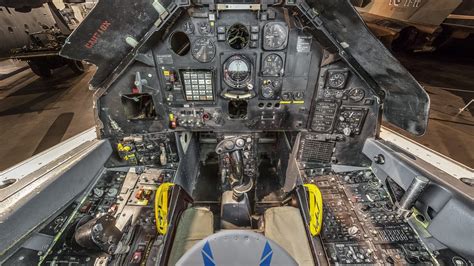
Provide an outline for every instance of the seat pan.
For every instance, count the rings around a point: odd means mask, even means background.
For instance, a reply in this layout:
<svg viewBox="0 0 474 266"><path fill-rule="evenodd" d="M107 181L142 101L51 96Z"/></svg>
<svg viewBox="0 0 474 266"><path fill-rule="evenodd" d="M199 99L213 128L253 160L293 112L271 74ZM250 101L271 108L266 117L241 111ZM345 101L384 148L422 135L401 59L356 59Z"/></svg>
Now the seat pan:
<svg viewBox="0 0 474 266"><path fill-rule="evenodd" d="M293 207L286 206L282 207L276 207L266 210L264 214L265 228L265 236L280 245L284 249L297 261L298 265L310 266L314 265L314 261L310 246L309 245L304 223L299 209Z"/></svg>
<svg viewBox="0 0 474 266"><path fill-rule="evenodd" d="M192 247L198 242L214 233L214 219L213 214L210 210L203 208L188 208L183 213L179 222L172 247L168 264L174 266L179 259Z"/></svg>

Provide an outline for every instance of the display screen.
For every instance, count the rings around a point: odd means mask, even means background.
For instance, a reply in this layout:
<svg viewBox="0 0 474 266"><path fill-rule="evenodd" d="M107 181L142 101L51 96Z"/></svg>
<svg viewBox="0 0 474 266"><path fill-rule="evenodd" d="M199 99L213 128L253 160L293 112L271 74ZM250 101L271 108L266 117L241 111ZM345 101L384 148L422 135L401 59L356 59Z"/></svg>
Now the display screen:
<svg viewBox="0 0 474 266"><path fill-rule="evenodd" d="M184 87L185 97L187 101L214 101L214 86L213 75L212 71L206 70L181 70L180 72Z"/></svg>

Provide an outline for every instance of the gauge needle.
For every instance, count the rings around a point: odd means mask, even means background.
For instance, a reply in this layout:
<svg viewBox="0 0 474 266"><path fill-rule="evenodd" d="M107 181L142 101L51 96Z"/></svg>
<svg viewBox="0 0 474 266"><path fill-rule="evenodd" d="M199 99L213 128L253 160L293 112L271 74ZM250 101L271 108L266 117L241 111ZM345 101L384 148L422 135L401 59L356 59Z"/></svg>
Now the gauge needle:
<svg viewBox="0 0 474 266"><path fill-rule="evenodd" d="M205 47L206 46L201 46L201 47L197 54L199 58L200 57L201 57L204 51Z"/></svg>

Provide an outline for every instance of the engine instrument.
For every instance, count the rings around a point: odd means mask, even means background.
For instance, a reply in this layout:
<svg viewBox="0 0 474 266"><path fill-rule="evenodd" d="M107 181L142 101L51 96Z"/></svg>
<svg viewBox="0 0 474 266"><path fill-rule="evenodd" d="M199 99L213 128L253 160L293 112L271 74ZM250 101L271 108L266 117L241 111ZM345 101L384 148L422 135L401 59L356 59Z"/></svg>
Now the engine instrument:
<svg viewBox="0 0 474 266"><path fill-rule="evenodd" d="M279 22L269 22L264 26L263 33L263 49L268 50L281 50L285 49L287 45L288 35L288 28L286 24Z"/></svg>
<svg viewBox="0 0 474 266"><path fill-rule="evenodd" d="M213 33L213 27L209 24L211 23L205 22L201 22L197 24L199 25L198 26L199 32L200 34L205 36L210 35Z"/></svg>
<svg viewBox="0 0 474 266"><path fill-rule="evenodd" d="M187 34L193 34L195 30L195 28L194 24L190 21L189 21L185 23L184 23L183 27L183 31Z"/></svg>
<svg viewBox="0 0 474 266"><path fill-rule="evenodd" d="M348 74L346 73L348 72L341 72L337 71L339 72L330 72L328 76L328 85L330 88L339 89L343 89L345 86Z"/></svg>
<svg viewBox="0 0 474 266"><path fill-rule="evenodd" d="M348 93L349 98L350 98L352 101L357 102L361 101L365 96L365 91L361 88L352 88Z"/></svg>
<svg viewBox="0 0 474 266"><path fill-rule="evenodd" d="M194 58L198 61L202 63L206 63L211 61L215 56L216 50L216 48L214 44L210 39L206 38L198 38L192 45L192 54Z"/></svg>
<svg viewBox="0 0 474 266"><path fill-rule="evenodd" d="M262 76L279 76L283 75L284 70L284 66L282 57L280 55L276 54L270 54L266 56L265 57L262 62Z"/></svg>

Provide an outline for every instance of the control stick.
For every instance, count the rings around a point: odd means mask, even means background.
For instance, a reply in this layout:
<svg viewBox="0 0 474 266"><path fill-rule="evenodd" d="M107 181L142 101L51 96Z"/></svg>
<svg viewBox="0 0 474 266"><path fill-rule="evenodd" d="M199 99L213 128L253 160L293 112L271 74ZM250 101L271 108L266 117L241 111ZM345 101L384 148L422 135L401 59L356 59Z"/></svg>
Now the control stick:
<svg viewBox="0 0 474 266"><path fill-rule="evenodd" d="M253 186L253 182L252 177L245 174L244 171L244 165L243 150L245 143L244 139L238 138L231 138L233 139L226 138L217 145L216 152L219 154L228 154L228 167L225 172L230 183L233 193L233 198L237 201L241 199L243 194L247 193L251 190Z"/></svg>

